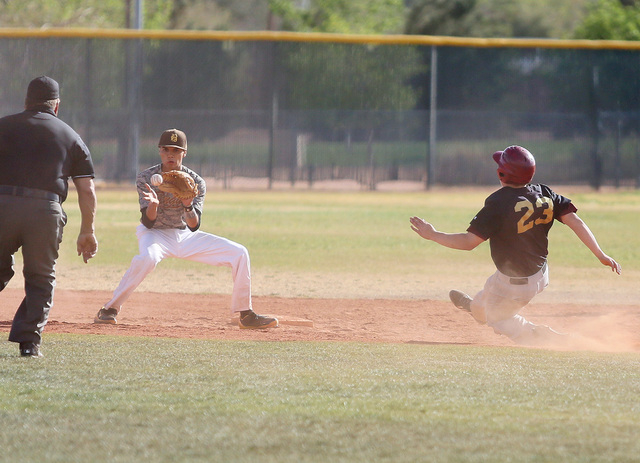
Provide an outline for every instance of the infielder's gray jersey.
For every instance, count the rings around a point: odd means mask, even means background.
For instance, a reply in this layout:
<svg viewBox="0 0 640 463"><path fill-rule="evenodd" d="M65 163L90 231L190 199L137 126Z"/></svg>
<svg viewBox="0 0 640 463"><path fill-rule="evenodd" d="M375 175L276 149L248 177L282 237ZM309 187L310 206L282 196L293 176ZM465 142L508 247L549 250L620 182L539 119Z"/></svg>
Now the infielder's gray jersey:
<svg viewBox="0 0 640 463"><path fill-rule="evenodd" d="M181 200L170 193L164 192L151 185L151 176L157 173L161 174L162 168L162 164L158 164L147 169L139 173L136 181L142 218L141 222L148 228L161 229L186 229L187 225L184 219L184 215L185 211ZM181 170L191 176L198 186L198 194L193 201L193 206L198 216L201 216L206 190L206 186L205 182L199 175L189 168L182 166ZM143 198L143 194L148 191L145 184L150 185L157 195L159 202L157 219L153 222L149 221L145 213L149 203ZM194 231L198 229L199 225L194 229L191 230Z"/></svg>

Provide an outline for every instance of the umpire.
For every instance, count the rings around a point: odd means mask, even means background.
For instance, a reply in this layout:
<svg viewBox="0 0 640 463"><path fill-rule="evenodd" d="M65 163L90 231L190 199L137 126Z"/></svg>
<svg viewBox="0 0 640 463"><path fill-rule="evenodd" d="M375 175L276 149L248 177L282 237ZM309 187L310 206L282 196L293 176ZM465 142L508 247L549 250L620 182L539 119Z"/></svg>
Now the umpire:
<svg viewBox="0 0 640 463"><path fill-rule="evenodd" d="M55 266L67 216L62 207L68 192L68 179L72 178L77 190L79 207L81 214L81 227L77 242L77 251L85 263L96 254L98 245L94 230L94 223L97 204L94 183L94 168L89 150L76 132L57 117L60 102L58 83L50 77L42 76L31 81L28 86L24 112L0 118L0 213L0 292L4 289L14 274L14 254L22 247L25 296L14 317L8 341L19 343L21 357L42 357L40 350L42 334L52 306L55 283Z"/></svg>

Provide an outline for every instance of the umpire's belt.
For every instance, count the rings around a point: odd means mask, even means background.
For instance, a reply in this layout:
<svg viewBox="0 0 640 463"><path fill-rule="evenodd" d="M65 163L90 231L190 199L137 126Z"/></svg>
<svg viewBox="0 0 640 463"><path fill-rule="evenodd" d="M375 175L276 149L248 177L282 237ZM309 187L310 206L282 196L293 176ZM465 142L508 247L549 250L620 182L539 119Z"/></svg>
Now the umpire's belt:
<svg viewBox="0 0 640 463"><path fill-rule="evenodd" d="M509 280L510 284L515 285L524 285L528 284L529 280L530 277L511 277ZM540 272L544 273L546 271L547 267L547 262L545 261L542 267L539 272Z"/></svg>
<svg viewBox="0 0 640 463"><path fill-rule="evenodd" d="M61 202L58 194L51 192L43 190L24 187L18 186L10 186L0 185L0 195L6 195L19 196L40 199L52 201Z"/></svg>

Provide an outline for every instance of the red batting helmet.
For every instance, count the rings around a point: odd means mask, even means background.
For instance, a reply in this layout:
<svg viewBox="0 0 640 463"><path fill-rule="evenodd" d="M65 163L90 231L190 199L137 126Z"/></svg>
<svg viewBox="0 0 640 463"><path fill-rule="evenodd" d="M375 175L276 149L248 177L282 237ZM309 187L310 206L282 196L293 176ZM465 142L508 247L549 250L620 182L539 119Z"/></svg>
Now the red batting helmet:
<svg viewBox="0 0 640 463"><path fill-rule="evenodd" d="M529 183L533 177L535 172L535 160L532 154L526 149L520 146L514 145L508 147L503 151L498 151L493 154L493 159L498 165L497 172L501 179L506 183L517 185L523 185Z"/></svg>

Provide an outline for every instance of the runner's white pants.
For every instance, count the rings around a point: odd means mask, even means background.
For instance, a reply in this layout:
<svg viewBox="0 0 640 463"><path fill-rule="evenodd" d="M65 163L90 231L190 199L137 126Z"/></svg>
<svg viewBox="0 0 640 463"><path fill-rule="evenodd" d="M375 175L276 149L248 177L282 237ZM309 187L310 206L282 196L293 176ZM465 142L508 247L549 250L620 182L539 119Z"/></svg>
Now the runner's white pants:
<svg viewBox="0 0 640 463"><path fill-rule="evenodd" d="M201 231L192 232L188 229L149 229L141 224L136 229L139 246L139 254L133 258L129 268L123 276L111 299L104 307L120 309L122 305L142 282L148 274L152 272L160 261L169 257L184 259L216 266L227 266L232 268L233 287L231 305L231 313L252 309L251 292L250 259L247 249L243 246L230 240Z"/></svg>
<svg viewBox="0 0 640 463"><path fill-rule="evenodd" d="M544 269L526 278L512 278L498 271L488 278L483 289L473 299L471 306L472 315L480 322L492 327L496 333L504 335L519 343L526 344L534 337L534 332L539 326L528 321L518 313L524 307L538 294L548 286L549 282L548 267L545 265ZM513 281L520 283L515 285Z"/></svg>

